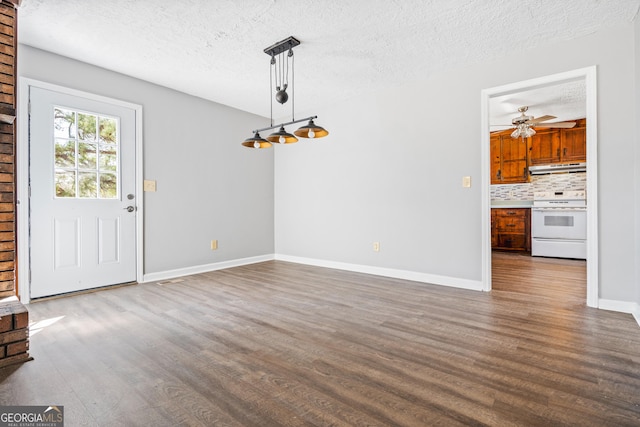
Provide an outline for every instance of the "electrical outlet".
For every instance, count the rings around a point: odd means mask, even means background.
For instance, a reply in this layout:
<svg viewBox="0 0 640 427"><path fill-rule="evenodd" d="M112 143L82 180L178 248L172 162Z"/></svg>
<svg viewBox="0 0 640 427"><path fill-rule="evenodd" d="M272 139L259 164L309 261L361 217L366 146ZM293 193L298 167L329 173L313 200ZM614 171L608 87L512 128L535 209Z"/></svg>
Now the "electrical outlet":
<svg viewBox="0 0 640 427"><path fill-rule="evenodd" d="M211 250L217 250L218 248L218 240L211 240Z"/></svg>
<svg viewBox="0 0 640 427"><path fill-rule="evenodd" d="M378 242L374 242L373 245L373 249L375 252L379 252L380 250L380 243Z"/></svg>
<svg viewBox="0 0 640 427"><path fill-rule="evenodd" d="M470 188L471 186L471 177L469 176L464 176L463 179L462 186L465 188Z"/></svg>

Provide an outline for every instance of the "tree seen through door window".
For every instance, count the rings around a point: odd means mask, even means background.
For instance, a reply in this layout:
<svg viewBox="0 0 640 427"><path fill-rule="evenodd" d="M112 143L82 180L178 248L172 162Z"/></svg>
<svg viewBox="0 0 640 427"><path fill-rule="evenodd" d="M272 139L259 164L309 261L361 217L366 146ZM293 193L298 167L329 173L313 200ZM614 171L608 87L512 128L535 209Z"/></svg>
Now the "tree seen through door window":
<svg viewBox="0 0 640 427"><path fill-rule="evenodd" d="M118 119L92 113L76 111L60 107L54 107L54 137L55 153L54 157L55 179L55 196L59 198L113 199L118 197L119 148Z"/></svg>

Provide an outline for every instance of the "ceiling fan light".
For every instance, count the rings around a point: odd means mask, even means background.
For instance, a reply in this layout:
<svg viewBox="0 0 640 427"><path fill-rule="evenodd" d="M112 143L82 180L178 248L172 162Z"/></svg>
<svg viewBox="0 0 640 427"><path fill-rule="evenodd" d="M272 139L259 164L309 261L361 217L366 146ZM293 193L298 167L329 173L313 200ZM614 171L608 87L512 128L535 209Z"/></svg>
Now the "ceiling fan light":
<svg viewBox="0 0 640 427"><path fill-rule="evenodd" d="M321 138L326 136L330 133L320 126L316 125L312 118L307 125L301 127L294 132L294 134L300 137L307 138Z"/></svg>
<svg viewBox="0 0 640 427"><path fill-rule="evenodd" d="M264 139L260 136L258 132L256 132L254 136L246 139L246 140L242 142L242 145L249 148L256 148L260 149L264 148L268 148L272 147L272 144L268 141Z"/></svg>
<svg viewBox="0 0 640 427"><path fill-rule="evenodd" d="M279 131L271 133L266 139L271 142L275 143L288 144L297 142L298 138L292 134L288 133L282 125L279 130Z"/></svg>
<svg viewBox="0 0 640 427"><path fill-rule="evenodd" d="M515 130L511 133L511 137L514 138L520 138L518 137L527 138L532 136L537 133L536 132L531 126L525 123L521 123L519 124L518 124Z"/></svg>
<svg viewBox="0 0 640 427"><path fill-rule="evenodd" d="M536 134L536 131L532 128L528 126L527 127L525 131L524 130L523 136L528 138Z"/></svg>

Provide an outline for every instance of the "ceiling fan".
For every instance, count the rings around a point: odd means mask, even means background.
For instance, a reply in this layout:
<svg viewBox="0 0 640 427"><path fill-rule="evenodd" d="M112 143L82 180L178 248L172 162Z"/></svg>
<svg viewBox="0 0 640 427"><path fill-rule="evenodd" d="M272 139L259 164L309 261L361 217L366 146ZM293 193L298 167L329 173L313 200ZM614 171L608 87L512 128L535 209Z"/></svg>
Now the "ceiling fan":
<svg viewBox="0 0 640 427"><path fill-rule="evenodd" d="M528 111L528 106L524 106L517 108L521 115L512 119L512 127L516 128L511 134L511 138L520 138L518 137L526 138L532 136L536 133L534 126L548 128L573 128L577 124L574 122L566 122L542 123L556 118L555 116L547 115L535 118L532 116L524 114Z"/></svg>

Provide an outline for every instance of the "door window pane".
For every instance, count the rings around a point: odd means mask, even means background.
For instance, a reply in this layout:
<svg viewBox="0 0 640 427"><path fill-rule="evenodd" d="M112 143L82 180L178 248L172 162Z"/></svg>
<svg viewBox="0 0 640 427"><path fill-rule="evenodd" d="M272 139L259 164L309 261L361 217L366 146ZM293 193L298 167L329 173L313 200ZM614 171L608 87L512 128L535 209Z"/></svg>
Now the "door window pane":
<svg viewBox="0 0 640 427"><path fill-rule="evenodd" d="M78 113L78 139L83 140L93 141L96 139L97 131L97 116L89 114Z"/></svg>
<svg viewBox="0 0 640 427"><path fill-rule="evenodd" d="M76 125L75 127L76 119L75 112L69 110L58 108L54 108L54 136L57 138L76 138Z"/></svg>
<svg viewBox="0 0 640 427"><path fill-rule="evenodd" d="M97 113L83 112L61 107L54 107L54 117L53 121L54 135L55 196L59 198L114 199L119 198L119 122L117 118L102 116Z"/></svg>
<svg viewBox="0 0 640 427"><path fill-rule="evenodd" d="M55 175L56 187L56 197L76 197L76 175L75 171L56 171Z"/></svg>
<svg viewBox="0 0 640 427"><path fill-rule="evenodd" d="M100 142L108 144L116 144L116 130L117 122L115 119L111 118L100 117L99 124L99 128Z"/></svg>
<svg viewBox="0 0 640 427"><path fill-rule="evenodd" d="M108 199L108 198L112 198L116 197L117 193L117 178L115 174L101 173L100 176L100 197Z"/></svg>
<svg viewBox="0 0 640 427"><path fill-rule="evenodd" d="M55 167L67 167L74 168L76 159L75 152L75 141L63 140L57 139L55 145Z"/></svg>
<svg viewBox="0 0 640 427"><path fill-rule="evenodd" d="M92 144L88 143L80 142L78 146L78 167L84 169L96 169L97 155L96 144Z"/></svg>
<svg viewBox="0 0 640 427"><path fill-rule="evenodd" d="M101 146L100 151L100 170L105 171L117 171L117 152L116 147L112 146Z"/></svg>
<svg viewBox="0 0 640 427"><path fill-rule="evenodd" d="M78 189L79 197L84 198L97 198L97 172L80 172L78 175Z"/></svg>

